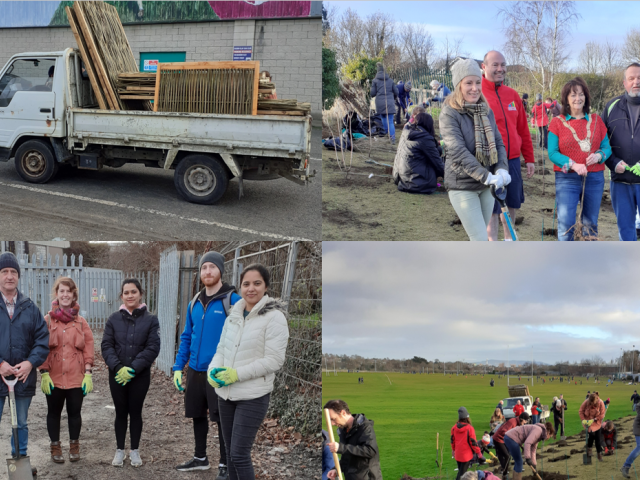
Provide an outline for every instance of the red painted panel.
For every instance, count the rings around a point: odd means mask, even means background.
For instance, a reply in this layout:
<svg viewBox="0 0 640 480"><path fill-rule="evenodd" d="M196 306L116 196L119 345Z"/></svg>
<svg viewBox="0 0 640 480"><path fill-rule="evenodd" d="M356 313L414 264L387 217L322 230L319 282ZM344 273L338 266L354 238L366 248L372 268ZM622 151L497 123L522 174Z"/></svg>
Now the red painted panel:
<svg viewBox="0 0 640 480"><path fill-rule="evenodd" d="M222 19L264 18L287 17L306 17L310 15L311 1L281 1L271 0L259 1L261 0L251 1L246 0L244 1L210 1L208 2L216 14Z"/></svg>

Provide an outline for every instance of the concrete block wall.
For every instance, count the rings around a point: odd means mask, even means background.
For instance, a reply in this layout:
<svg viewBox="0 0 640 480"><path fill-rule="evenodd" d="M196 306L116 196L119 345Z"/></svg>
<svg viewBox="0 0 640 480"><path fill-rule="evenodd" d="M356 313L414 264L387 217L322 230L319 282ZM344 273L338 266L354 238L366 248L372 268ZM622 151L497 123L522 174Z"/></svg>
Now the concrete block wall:
<svg viewBox="0 0 640 480"><path fill-rule="evenodd" d="M256 20L254 47L254 59L261 61L261 70L269 71L276 86L277 95L279 99L290 99L294 98L302 102L310 102L314 119L314 124L321 121L322 74L321 65L321 54L322 28L321 19L288 19L284 20Z"/></svg>
<svg viewBox="0 0 640 480"><path fill-rule="evenodd" d="M254 45L254 60L261 61L261 70L269 70L277 87L278 98L291 99L311 103L314 122L319 124L321 117L321 19L285 19L281 20L246 20L193 23L134 25L124 27L128 39L138 65L141 52L156 52L185 51L187 61L229 61L233 59L233 46ZM76 42L70 28L15 28L11 29L0 29L0 64L4 65L13 54L24 52L60 51L68 47L77 48Z"/></svg>

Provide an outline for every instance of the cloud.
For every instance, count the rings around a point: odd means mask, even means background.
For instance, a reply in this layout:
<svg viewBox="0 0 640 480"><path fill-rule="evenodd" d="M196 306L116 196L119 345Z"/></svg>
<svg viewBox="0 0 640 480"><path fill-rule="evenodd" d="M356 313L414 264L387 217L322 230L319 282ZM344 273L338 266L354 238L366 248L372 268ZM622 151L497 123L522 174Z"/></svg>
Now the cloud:
<svg viewBox="0 0 640 480"><path fill-rule="evenodd" d="M574 360L599 355L608 360L618 355L620 347L629 348L635 342L640 343L635 327L640 320L640 301L630 294L636 281L634 267L640 259L640 251L623 244L573 244L569 250L560 245L532 244L514 244L515 248L502 248L489 244L429 242L324 242L323 247L323 350L330 353L363 355L372 357L409 358L415 355L449 361L460 359L506 358L507 344L512 358L530 358L532 346L537 360L547 362Z"/></svg>

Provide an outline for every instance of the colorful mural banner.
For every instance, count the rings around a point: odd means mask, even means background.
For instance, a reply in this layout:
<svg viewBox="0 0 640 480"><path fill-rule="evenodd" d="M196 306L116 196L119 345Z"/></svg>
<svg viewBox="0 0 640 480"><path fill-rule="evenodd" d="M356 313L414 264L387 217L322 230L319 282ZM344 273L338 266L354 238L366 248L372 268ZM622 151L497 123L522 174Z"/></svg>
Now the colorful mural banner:
<svg viewBox="0 0 640 480"><path fill-rule="evenodd" d="M196 22L241 19L276 18L321 16L321 1L301 1L255 0L251 1L112 1L105 2L116 7L121 20L124 25L151 23ZM64 7L73 5L74 1L0 1L0 28L69 26Z"/></svg>

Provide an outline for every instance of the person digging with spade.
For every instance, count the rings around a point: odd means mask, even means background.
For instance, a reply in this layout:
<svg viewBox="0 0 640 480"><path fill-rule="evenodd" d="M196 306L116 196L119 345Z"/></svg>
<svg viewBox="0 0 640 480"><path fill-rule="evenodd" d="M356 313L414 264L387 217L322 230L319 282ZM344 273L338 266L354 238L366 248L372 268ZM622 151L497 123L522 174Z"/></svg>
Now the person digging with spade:
<svg viewBox="0 0 640 480"><path fill-rule="evenodd" d="M603 461L602 454L603 448L601 444L601 433L602 421L606 412L603 401L599 397L598 392L592 392L588 399L584 401L579 410L579 414L582 421L583 427L588 428L588 432L587 455L592 456L592 448L595 441L598 461Z"/></svg>
<svg viewBox="0 0 640 480"><path fill-rule="evenodd" d="M174 384L178 391L185 391L182 385L184 367L188 364L185 398L185 417L193 419L195 446L193 458L177 466L176 470L185 472L190 471L207 470L211 468L207 455L207 439L209 428L209 421L216 422L220 447L217 480L228 480L228 472L226 448L219 415L218 397L214 388L207 382L207 371L220 339L224 324L232 306L236 304L241 298L234 287L222 282L224 271L224 256L217 252L211 251L203 255L199 263L200 278L205 287L190 301L187 312L184 330L180 338L180 346L173 369Z"/></svg>

